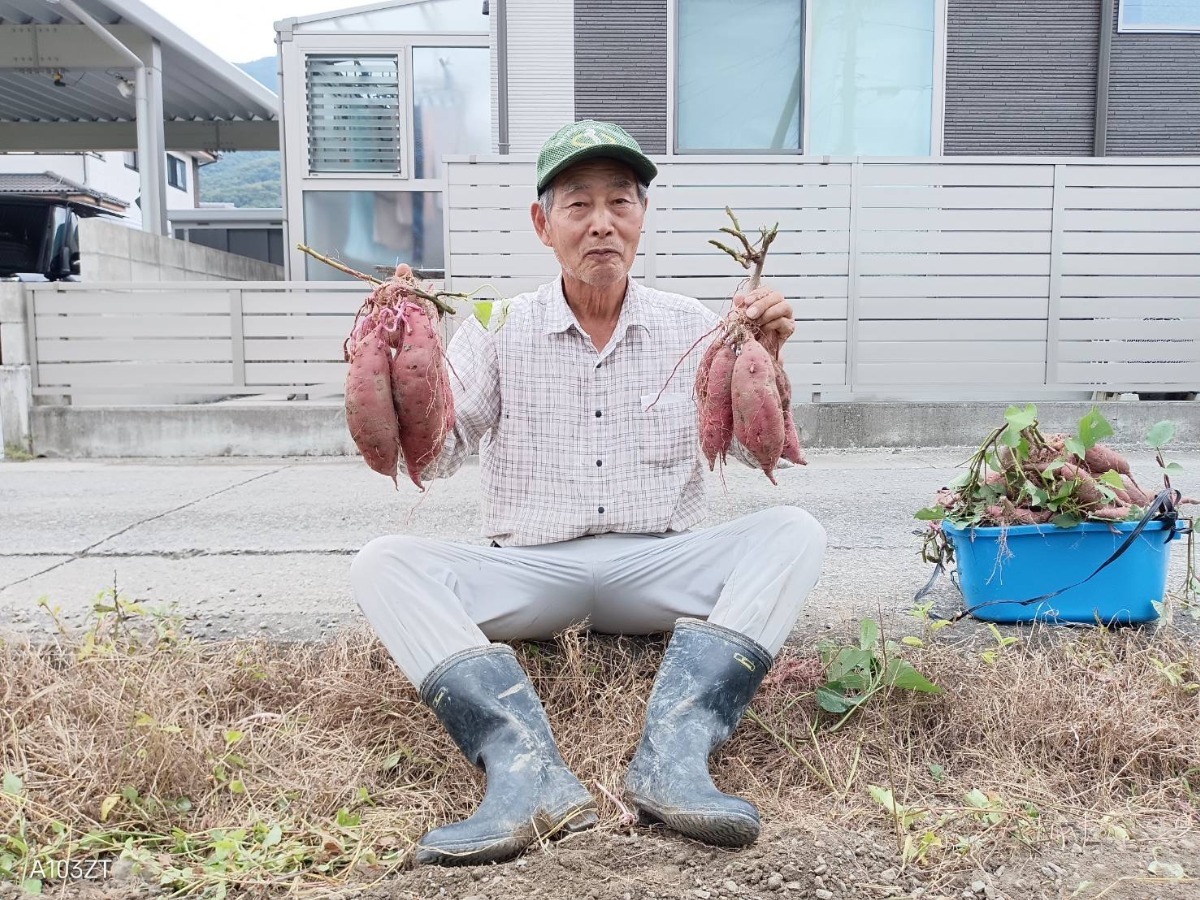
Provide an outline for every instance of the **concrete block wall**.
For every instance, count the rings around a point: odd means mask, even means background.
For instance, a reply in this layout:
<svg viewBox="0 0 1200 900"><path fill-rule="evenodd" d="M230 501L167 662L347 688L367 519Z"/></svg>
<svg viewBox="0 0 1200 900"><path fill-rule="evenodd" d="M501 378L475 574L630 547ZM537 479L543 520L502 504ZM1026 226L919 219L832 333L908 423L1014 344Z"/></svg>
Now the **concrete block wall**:
<svg viewBox="0 0 1200 900"><path fill-rule="evenodd" d="M4 446L15 446L27 452L31 450L31 425L32 389L29 350L27 340L24 291L20 284L0 282L0 459L5 455Z"/></svg>
<svg viewBox="0 0 1200 900"><path fill-rule="evenodd" d="M100 219L86 219L80 225L81 279L91 282L147 282L196 280L274 281L283 280L283 267L172 238L152 234Z"/></svg>

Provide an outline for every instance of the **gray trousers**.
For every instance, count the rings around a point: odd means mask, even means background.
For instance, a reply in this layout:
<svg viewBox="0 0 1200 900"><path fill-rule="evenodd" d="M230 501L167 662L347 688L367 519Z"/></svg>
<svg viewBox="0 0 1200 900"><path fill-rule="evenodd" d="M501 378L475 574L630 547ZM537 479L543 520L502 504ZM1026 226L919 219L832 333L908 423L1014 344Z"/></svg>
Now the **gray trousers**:
<svg viewBox="0 0 1200 900"><path fill-rule="evenodd" d="M375 538L358 553L350 569L354 599L402 671L417 688L435 666L454 653L496 640L548 639L569 626L584 623L598 632L636 634L670 631L679 616L702 618L750 637L775 655L784 643L821 571L826 541L824 528L800 508L784 506L761 511L712 527L669 535L604 534L533 547L499 548L398 535Z"/></svg>

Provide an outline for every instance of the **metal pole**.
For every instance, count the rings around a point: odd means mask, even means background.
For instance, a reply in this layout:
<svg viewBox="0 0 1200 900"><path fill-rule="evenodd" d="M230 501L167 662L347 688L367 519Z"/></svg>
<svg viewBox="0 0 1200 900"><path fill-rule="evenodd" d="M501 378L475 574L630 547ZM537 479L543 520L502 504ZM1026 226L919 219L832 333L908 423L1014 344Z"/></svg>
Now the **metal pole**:
<svg viewBox="0 0 1200 900"><path fill-rule="evenodd" d="M1094 156L1101 157L1106 155L1106 145L1109 97L1109 85L1115 0L1101 0L1099 43L1094 133Z"/></svg>
<svg viewBox="0 0 1200 900"><path fill-rule="evenodd" d="M155 160L156 146L159 155L165 154L164 126L162 121L160 48L157 41L153 42L153 73L147 72L147 63L115 37L97 20L72 0L50 0L61 6L112 49L125 58L135 73L135 110L142 221L142 230L165 235L167 224L165 210L165 181L162 177L164 160ZM155 182L156 172L160 179Z"/></svg>
<svg viewBox="0 0 1200 900"><path fill-rule="evenodd" d="M509 124L507 22L507 0L495 0L496 8L497 54L497 105L498 127L498 152L504 156L510 153Z"/></svg>

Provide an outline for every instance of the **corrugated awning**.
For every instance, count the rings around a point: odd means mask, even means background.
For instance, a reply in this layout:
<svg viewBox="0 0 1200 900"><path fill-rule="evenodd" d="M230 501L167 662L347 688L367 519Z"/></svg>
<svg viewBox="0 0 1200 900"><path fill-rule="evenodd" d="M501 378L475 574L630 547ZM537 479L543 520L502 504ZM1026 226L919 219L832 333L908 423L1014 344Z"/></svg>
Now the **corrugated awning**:
<svg viewBox="0 0 1200 900"><path fill-rule="evenodd" d="M136 150L135 102L130 89L135 75L129 62L92 33L62 5L48 0L0 0L0 150ZM161 52L162 100L167 148L182 150L278 149L278 97L235 66L222 59L138 0L76 0L79 6L144 61L155 41Z"/></svg>

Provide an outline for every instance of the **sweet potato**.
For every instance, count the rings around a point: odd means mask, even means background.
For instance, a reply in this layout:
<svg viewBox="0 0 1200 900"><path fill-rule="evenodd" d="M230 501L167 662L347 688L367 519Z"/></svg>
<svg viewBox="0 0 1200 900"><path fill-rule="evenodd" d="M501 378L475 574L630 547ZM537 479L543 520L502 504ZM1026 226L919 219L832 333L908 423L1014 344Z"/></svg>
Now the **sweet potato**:
<svg viewBox="0 0 1200 900"><path fill-rule="evenodd" d="M368 334L352 348L345 395L347 425L355 443L369 467L373 470L389 477L396 483L399 446L399 429L393 401L390 369L390 354L386 342L375 332Z"/></svg>
<svg viewBox="0 0 1200 900"><path fill-rule="evenodd" d="M1094 474L1099 475L1109 471L1115 471L1122 475L1129 475L1131 471L1129 463L1122 455L1102 444L1097 444L1086 451L1084 466Z"/></svg>
<svg viewBox="0 0 1200 900"><path fill-rule="evenodd" d="M701 448L712 471L718 456L724 461L731 445L734 432L734 416L732 390L733 377L736 361L735 353L732 347L718 341L718 346L708 367L705 382L705 394L700 406L700 438Z"/></svg>
<svg viewBox="0 0 1200 900"><path fill-rule="evenodd" d="M1121 478L1124 485L1124 491L1127 496L1130 503L1144 508L1150 505L1154 501L1154 496L1145 492L1133 479L1131 475L1127 474L1122 474Z"/></svg>
<svg viewBox="0 0 1200 900"><path fill-rule="evenodd" d="M776 377L774 361L758 341L752 338L742 344L734 366L732 379L733 431L735 437L757 461L769 480L776 484L773 472L785 444L784 417Z"/></svg>
<svg viewBox="0 0 1200 900"><path fill-rule="evenodd" d="M447 432L446 426L447 398L450 388L446 373L440 336L426 308L415 303L408 303L403 306L404 335L391 366L391 384L396 416L399 426L399 440L409 477L418 488L424 489L420 475L436 458L443 446Z"/></svg>
<svg viewBox="0 0 1200 900"><path fill-rule="evenodd" d="M1064 480L1071 480L1077 483L1074 493L1081 507L1087 509L1098 508L1103 506L1105 502L1094 479L1085 469L1072 463L1065 463L1058 471L1059 476Z"/></svg>
<svg viewBox="0 0 1200 900"><path fill-rule="evenodd" d="M1131 508L1127 505L1123 505L1118 503L1114 503L1089 512L1089 518L1114 522L1119 522L1128 518L1131 512Z"/></svg>
<svg viewBox="0 0 1200 900"><path fill-rule="evenodd" d="M792 408L792 397L790 381L781 362L775 357L776 383L784 418L784 444L781 453L782 458L798 465L807 465L807 460L800 442L798 430L795 424ZM769 347L765 343L763 347L769 351Z"/></svg>
<svg viewBox="0 0 1200 900"><path fill-rule="evenodd" d="M723 344L723 336L718 336L710 343L702 357L697 372L695 387L695 395L698 406L703 406L708 390L707 386L713 359Z"/></svg>

